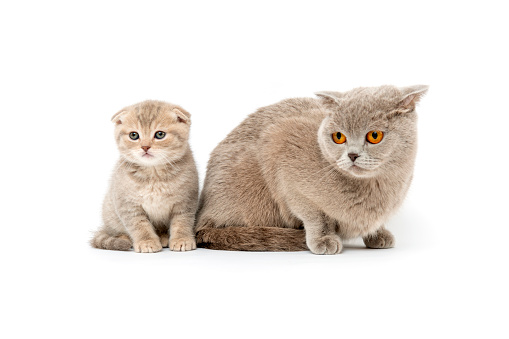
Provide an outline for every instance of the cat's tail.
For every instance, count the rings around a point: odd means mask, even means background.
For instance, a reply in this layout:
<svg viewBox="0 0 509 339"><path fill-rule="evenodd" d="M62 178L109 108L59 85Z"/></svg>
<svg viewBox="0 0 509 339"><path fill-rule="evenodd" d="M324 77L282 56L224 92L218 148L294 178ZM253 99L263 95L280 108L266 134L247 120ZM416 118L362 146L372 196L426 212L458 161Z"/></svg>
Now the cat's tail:
<svg viewBox="0 0 509 339"><path fill-rule="evenodd" d="M211 227L207 227L198 231L196 235L196 239L198 247L219 250L244 251L304 251L308 250L305 239L305 231L302 229L298 229L274 227L225 227L221 228Z"/></svg>
<svg viewBox="0 0 509 339"><path fill-rule="evenodd" d="M95 234L93 238L91 239L90 243L92 247L100 249L113 250L126 251L130 250L132 246L132 242L128 235L124 234L116 236L112 236L103 230L98 230Z"/></svg>

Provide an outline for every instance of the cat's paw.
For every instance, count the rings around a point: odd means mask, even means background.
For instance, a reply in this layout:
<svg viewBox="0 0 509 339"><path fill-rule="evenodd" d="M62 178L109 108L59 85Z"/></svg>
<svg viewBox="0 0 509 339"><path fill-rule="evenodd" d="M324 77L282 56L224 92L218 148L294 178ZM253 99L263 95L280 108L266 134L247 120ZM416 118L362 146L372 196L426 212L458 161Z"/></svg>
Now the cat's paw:
<svg viewBox="0 0 509 339"><path fill-rule="evenodd" d="M170 250L175 251L187 251L196 249L196 242L194 237L185 237L187 238L182 238L170 239L169 246Z"/></svg>
<svg viewBox="0 0 509 339"><path fill-rule="evenodd" d="M160 235L160 241L163 248L165 248L169 247L169 235L167 234L163 234L165 235Z"/></svg>
<svg viewBox="0 0 509 339"><path fill-rule="evenodd" d="M307 244L312 253L317 254L337 254L341 252L343 246L340 237L336 235L327 235L316 239L310 240Z"/></svg>
<svg viewBox="0 0 509 339"><path fill-rule="evenodd" d="M380 229L374 234L363 237L364 244L365 242L366 247L371 248L379 249L390 248L394 247L395 241L394 237L388 230L384 229Z"/></svg>
<svg viewBox="0 0 509 339"><path fill-rule="evenodd" d="M133 247L134 247L135 252L140 253L153 253L158 252L162 250L162 246L160 241L158 240L160 239L150 239L148 240L144 240L137 242L135 242Z"/></svg>

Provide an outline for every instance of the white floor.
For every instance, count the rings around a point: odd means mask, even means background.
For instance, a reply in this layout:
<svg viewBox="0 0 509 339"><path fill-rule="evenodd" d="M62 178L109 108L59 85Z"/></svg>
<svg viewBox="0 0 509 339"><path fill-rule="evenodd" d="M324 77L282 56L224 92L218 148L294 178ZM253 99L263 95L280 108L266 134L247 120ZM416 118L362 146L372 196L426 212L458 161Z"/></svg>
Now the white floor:
<svg viewBox="0 0 509 339"><path fill-rule="evenodd" d="M217 0L213 2L116 3L112 2L13 2L0 4L0 132L3 147L0 153L0 276L0 338L311 338L508 338L508 242L509 238L508 81L507 12L500 2L488 1L481 3L384 1L345 3L336 1L244 3ZM388 83L402 86L423 83L431 86L419 107L419 146L414 181L405 204L388 224L398 243L390 250L365 249L357 240L337 256L317 256L310 253L252 253L199 250L183 253L142 254L94 250L86 243L101 222L100 207L117 154L109 118L122 107L146 99L160 99L180 104L192 113L191 143L202 181L210 152L227 133L258 107L289 97L310 96L321 90L346 90L358 86L375 86Z"/></svg>
<svg viewBox="0 0 509 339"><path fill-rule="evenodd" d="M443 231L443 242L433 233L446 225L432 222L411 208L404 208L389 226L398 239L397 247L386 250L365 249L359 242L350 243L339 256L319 256L306 252L284 253L258 253L215 251L203 249L184 253L171 252L167 249L158 254L143 254L98 250L87 247L85 232L70 233L76 236L60 246L63 236L56 242L48 236L42 237L36 246L9 253L4 259L3 297L3 307L9 320L5 325L23 338L47 332L59 338L76 332L81 337L204 337L223 338L298 337L333 336L418 338L439 337L504 337L507 300L507 256L502 248L492 248L494 241L484 242L469 236L452 237L454 232ZM76 229L87 229L81 221L67 226Z"/></svg>

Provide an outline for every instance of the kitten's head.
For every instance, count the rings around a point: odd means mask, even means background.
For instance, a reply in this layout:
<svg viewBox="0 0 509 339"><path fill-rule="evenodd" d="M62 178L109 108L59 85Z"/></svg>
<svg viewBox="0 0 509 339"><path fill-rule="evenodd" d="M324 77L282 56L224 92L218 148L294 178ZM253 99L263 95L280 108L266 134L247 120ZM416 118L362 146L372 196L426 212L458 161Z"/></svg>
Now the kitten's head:
<svg viewBox="0 0 509 339"><path fill-rule="evenodd" d="M174 162L183 156L186 152L190 125L190 114L180 107L172 104L159 101L148 100L125 108L120 111L113 116L111 121L115 123L115 136L118 148L122 156L127 160L140 165L147 166L154 166Z"/></svg>
<svg viewBox="0 0 509 339"><path fill-rule="evenodd" d="M398 166L413 163L416 149L416 125L417 117L415 111L416 104L427 91L427 86L420 85L402 88L386 86L367 88L358 88L345 93L333 92L316 92L330 113L322 122L318 134L318 141L322 152L326 159L340 169L356 177L372 177L382 173L384 169L390 171Z"/></svg>

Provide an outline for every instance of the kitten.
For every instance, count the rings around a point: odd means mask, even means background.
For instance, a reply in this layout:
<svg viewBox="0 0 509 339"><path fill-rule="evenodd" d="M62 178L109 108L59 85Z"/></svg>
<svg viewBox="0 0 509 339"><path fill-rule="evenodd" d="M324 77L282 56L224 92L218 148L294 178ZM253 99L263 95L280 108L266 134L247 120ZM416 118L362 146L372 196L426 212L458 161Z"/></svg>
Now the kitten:
<svg viewBox="0 0 509 339"><path fill-rule="evenodd" d="M416 104L427 91L427 85L402 88L384 86L372 88L358 88L345 93L331 92L317 93L318 99L307 98L289 99L261 109L248 117L217 146L210 159L197 217L197 240L200 247L225 250L281 251L311 250L315 254L335 254L342 250L342 240L361 236L368 248L388 248L394 246L394 237L383 225L402 203L411 182L416 152Z"/></svg>
<svg viewBox="0 0 509 339"><path fill-rule="evenodd" d="M196 248L193 228L198 199L198 173L188 141L190 125L190 114L179 106L159 101L146 101L125 108L113 116L112 120L115 124L115 138L121 155L113 174L110 186L103 204L103 227L97 231L91 242L92 247L114 250L128 250L133 246L135 251L144 253L161 251L164 246L176 251L188 251Z"/></svg>

